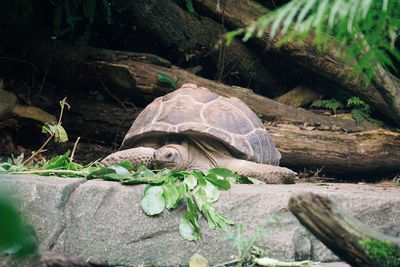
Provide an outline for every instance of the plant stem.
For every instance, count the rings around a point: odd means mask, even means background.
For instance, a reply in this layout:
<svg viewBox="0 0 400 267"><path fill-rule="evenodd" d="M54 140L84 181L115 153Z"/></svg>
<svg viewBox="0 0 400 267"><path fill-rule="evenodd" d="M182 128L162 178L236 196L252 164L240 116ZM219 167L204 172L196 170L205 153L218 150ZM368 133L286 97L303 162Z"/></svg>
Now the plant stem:
<svg viewBox="0 0 400 267"><path fill-rule="evenodd" d="M72 163L74 155L77 147L77 145L80 139L80 137L78 137L75 142L71 153L70 160Z"/></svg>
<svg viewBox="0 0 400 267"><path fill-rule="evenodd" d="M235 259L227 262L215 265L212 266L215 267L220 267L225 266L227 265L236 263L242 261L242 260L240 257L239 259Z"/></svg>
<svg viewBox="0 0 400 267"><path fill-rule="evenodd" d="M14 172L10 172L10 174L27 174L44 173L63 173L72 174L83 175L82 171L66 170L31 170L33 171L28 171Z"/></svg>
<svg viewBox="0 0 400 267"><path fill-rule="evenodd" d="M44 148L51 140L55 135L55 132L52 132L48 139L45 142L39 149L39 150L34 153L26 160L21 164L23 165L25 165L29 162L44 149ZM66 104L69 108L69 104L67 103L66 102L66 97L64 97L64 98L60 103L61 109L57 125L60 124L61 124L62 117L63 115L64 107Z"/></svg>
<svg viewBox="0 0 400 267"><path fill-rule="evenodd" d="M53 137L54 137L55 133L53 132L48 139L44 142L42 146L26 160L22 163L22 165L26 165L29 162L44 149L45 146L50 142Z"/></svg>

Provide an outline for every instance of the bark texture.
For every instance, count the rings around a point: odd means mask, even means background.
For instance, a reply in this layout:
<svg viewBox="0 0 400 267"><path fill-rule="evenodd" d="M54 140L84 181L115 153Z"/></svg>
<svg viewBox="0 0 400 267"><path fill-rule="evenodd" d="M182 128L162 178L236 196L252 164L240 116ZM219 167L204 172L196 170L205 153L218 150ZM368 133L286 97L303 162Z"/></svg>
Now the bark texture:
<svg viewBox="0 0 400 267"><path fill-rule="evenodd" d="M400 169L400 133L397 133L381 129L356 133L347 134L343 133L316 130L309 127L305 128L301 128L291 125L271 125L266 126L278 148L282 154L282 165L292 168L297 168L300 166L311 169L318 168L322 168L327 174L346 176L346 172L350 175L362 177L381 177L398 172Z"/></svg>
<svg viewBox="0 0 400 267"><path fill-rule="evenodd" d="M229 47L225 47L221 39L226 31L224 27L208 17L202 17L198 15L191 14L182 9L173 0L137 0L133 1L121 0L115 2L116 8L122 11L129 21L141 28L159 43L177 63L181 63L189 61L198 61L205 60L212 65L217 73L216 77L213 78L220 81L235 73L244 84L266 94L270 94L274 91L282 87L282 83L275 78L263 64L258 56L250 50L242 43L236 40Z"/></svg>
<svg viewBox="0 0 400 267"><path fill-rule="evenodd" d="M351 73L353 66L341 60L338 51L333 48L321 53L311 41L310 39L300 43L292 43L277 47L277 43L283 38L279 35L271 41L269 38L268 28L262 38L255 38L254 43L263 49L278 52L282 59L287 60L303 69L323 78L347 90L352 94L358 96L364 100L377 110L400 123L400 80L380 67L374 78L372 84L367 84L365 75L362 74L351 77L347 74ZM194 0L195 3L199 5L215 19L223 17L226 24L233 29L246 27L263 15L267 14L271 11L254 1L240 0L229 0L221 1L221 7L217 8L215 1L211 0Z"/></svg>
<svg viewBox="0 0 400 267"><path fill-rule="evenodd" d="M301 107L311 103L317 100L322 98L322 95L319 94L309 88L305 86L296 86L296 87L292 89L284 94L274 99L276 101L283 104L295 107Z"/></svg>
<svg viewBox="0 0 400 267"><path fill-rule="evenodd" d="M372 239L385 242L394 246L394 249L397 250L397 258L400 254L400 239L378 233L372 230L370 226L364 224L341 208L328 198L323 196L311 193L303 193L291 197L289 201L289 209L299 220L304 226L337 255L352 266L396 266L394 265L387 265L383 262L378 260L372 256L369 251L360 245L360 241ZM400 259L397 259L398 264Z"/></svg>
<svg viewBox="0 0 400 267"><path fill-rule="evenodd" d="M288 106L259 95L248 89L240 87L226 85L197 76L174 66L167 67L165 61L157 60L162 64L147 64L142 61L152 57L148 56L144 59L137 60L134 53L119 51L113 52L109 50L69 45L58 42L53 54L50 48L54 45L47 43L37 43L30 48L28 59L36 63L39 68L43 70L50 68L49 77L85 88L95 87L100 88L112 88L109 95L117 94L121 97L127 98L134 103L142 102L143 99L150 101L156 97L166 94L172 90L169 85L160 83L157 77L157 73L164 73L170 76L179 78L179 85L188 82L209 88L210 90L222 95L239 98L251 107L255 113L263 116L267 119L277 122L287 122L302 125L312 125L323 130L341 130L349 132L355 132L376 129L377 125L364 121L358 126L353 120L347 120L319 115L305 110ZM48 66L49 58L52 58L52 65ZM151 62L156 61L152 58Z"/></svg>

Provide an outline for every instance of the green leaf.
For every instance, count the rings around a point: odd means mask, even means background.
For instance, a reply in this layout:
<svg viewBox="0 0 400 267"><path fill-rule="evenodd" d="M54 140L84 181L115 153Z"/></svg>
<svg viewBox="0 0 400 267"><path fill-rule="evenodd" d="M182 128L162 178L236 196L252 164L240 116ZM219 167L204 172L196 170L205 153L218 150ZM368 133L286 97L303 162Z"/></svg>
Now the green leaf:
<svg viewBox="0 0 400 267"><path fill-rule="evenodd" d="M46 123L46 125L45 123L42 127L42 133L45 133L50 135L54 133L56 128L54 125L50 125Z"/></svg>
<svg viewBox="0 0 400 267"><path fill-rule="evenodd" d="M61 125L62 124L58 124L56 125L55 126L55 130L54 141L57 142L64 142L68 141L68 136L65 130Z"/></svg>
<svg viewBox="0 0 400 267"><path fill-rule="evenodd" d="M114 170L116 174L123 176L128 174L128 175L132 174L129 172L129 170L122 166L118 164L114 164L114 165L108 167L108 169L110 169Z"/></svg>
<svg viewBox="0 0 400 267"><path fill-rule="evenodd" d="M185 212L181 219L179 226L179 231L182 237L187 240L190 241L197 241L199 237L200 238L201 238L201 234L199 235L200 230L195 228L197 227L191 222L192 217L189 212Z"/></svg>
<svg viewBox="0 0 400 267"><path fill-rule="evenodd" d="M146 214L151 216L159 214L164 210L165 206L165 202L163 196L163 188L160 186L150 186L146 191L144 197L141 202L141 206L143 210Z"/></svg>
<svg viewBox="0 0 400 267"><path fill-rule="evenodd" d="M145 165L141 164L142 165L139 165L135 174L136 177L155 177L155 173L147 168Z"/></svg>
<svg viewBox="0 0 400 267"><path fill-rule="evenodd" d="M207 194L204 189L203 187L198 187L193 191L193 195L195 202L195 203L200 210L201 210L203 205L207 203Z"/></svg>
<svg viewBox="0 0 400 267"><path fill-rule="evenodd" d="M216 227L220 228L222 231L227 232L229 231L228 226L230 225L234 225L234 222L233 222L225 217L212 206L210 204L206 204L205 206L204 204L202 211L206 218L208 222L209 227L213 229Z"/></svg>
<svg viewBox="0 0 400 267"><path fill-rule="evenodd" d="M170 184L166 184L162 186L163 190L163 197L165 202L165 206L168 210L176 208L178 204L180 199L180 195L175 185Z"/></svg>
<svg viewBox="0 0 400 267"><path fill-rule="evenodd" d="M133 168L133 166L131 162L127 161L123 161L123 162L116 163L115 165L117 165L123 167L128 170L132 170Z"/></svg>
<svg viewBox="0 0 400 267"><path fill-rule="evenodd" d="M176 188L178 192L179 195L178 204L179 202L184 196L187 191L186 191L187 189L185 185L183 184L178 184L180 185L176 185Z"/></svg>
<svg viewBox="0 0 400 267"><path fill-rule="evenodd" d="M192 0L186 0L186 7L189 12L193 14L197 14L194 8Z"/></svg>
<svg viewBox="0 0 400 267"><path fill-rule="evenodd" d="M209 202L214 202L218 200L220 195L220 193L218 189L213 184L208 181L207 181L205 186L201 186L201 188L205 191L208 203ZM230 189L230 185L228 181L229 187Z"/></svg>
<svg viewBox="0 0 400 267"><path fill-rule="evenodd" d="M69 150L63 155L57 156L46 162L46 163L40 168L44 170L55 169L67 169L70 162L69 159L70 152Z"/></svg>
<svg viewBox="0 0 400 267"><path fill-rule="evenodd" d="M225 34L226 46L230 46L235 38L237 36L241 35L243 33L243 29L240 29L236 30L230 31Z"/></svg>
<svg viewBox="0 0 400 267"><path fill-rule="evenodd" d="M186 176L184 179L183 183L187 185L188 190L193 190L197 185L197 179L194 175L190 174L191 175Z"/></svg>
<svg viewBox="0 0 400 267"><path fill-rule="evenodd" d="M178 81L178 79L175 79L175 80L168 75L164 73L157 73L157 77L158 81L162 83L166 83L169 84L175 91L178 87L177 83Z"/></svg>
<svg viewBox="0 0 400 267"><path fill-rule="evenodd" d="M228 190L231 188L231 184L227 179L220 176L215 176L217 175L211 173L206 176L206 180L211 183L218 188L224 190Z"/></svg>

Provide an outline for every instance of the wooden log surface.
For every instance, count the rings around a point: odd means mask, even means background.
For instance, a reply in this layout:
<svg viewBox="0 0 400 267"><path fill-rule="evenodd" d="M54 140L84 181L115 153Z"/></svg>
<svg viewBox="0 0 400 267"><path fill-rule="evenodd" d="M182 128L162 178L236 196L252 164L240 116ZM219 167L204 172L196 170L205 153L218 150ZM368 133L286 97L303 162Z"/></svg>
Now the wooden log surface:
<svg viewBox="0 0 400 267"><path fill-rule="evenodd" d="M310 104L319 99L322 99L322 95L316 92L308 87L304 86L297 86L292 89L284 94L274 99L276 101L283 104L295 107L301 107Z"/></svg>
<svg viewBox="0 0 400 267"><path fill-rule="evenodd" d="M299 220L303 226L304 226L338 256L353 266L357 266L361 267L368 266L397 266L395 265L386 265L386 263L379 261L370 254L360 243L360 241L373 240L383 241L387 244L393 245L393 249L397 251L397 258L400 254L400 239L382 234L372 230L370 226L364 224L344 210L330 199L326 197L312 193L302 193L297 195L292 196L289 201L289 209ZM400 259L397 259L398 264Z"/></svg>
<svg viewBox="0 0 400 267"><path fill-rule="evenodd" d="M345 63L341 58L339 52L333 47L321 53L316 47L310 39L303 42L294 42L280 46L276 45L282 40L283 36L278 35L271 41L269 37L269 29L266 29L265 33L262 37L253 39L255 44L262 49L278 52L282 60L286 60L327 80L334 84L347 90L352 94L360 97L377 110L400 123L400 80L379 66L378 71L372 79L372 83L366 82L366 76L362 74L351 76L347 75L352 72L353 64ZM239 28L243 28L254 22L263 15L267 14L271 11L255 1L241 0L226 0L221 2L220 8L218 8L214 0L193 0L197 5L202 8L212 17L217 20L223 18L225 24L230 26L231 30Z"/></svg>
<svg viewBox="0 0 400 267"><path fill-rule="evenodd" d="M112 93L119 94L134 101L140 99L152 100L171 91L170 86L160 83L157 77L157 73L164 73L170 76L179 78L179 85L186 82L194 83L206 87L219 94L232 97L237 97L250 106L254 111L269 120L281 123L285 122L303 125L313 125L322 130L341 130L349 132L355 132L376 129L377 125L364 121L358 125L355 121L319 115L300 108L291 107L277 102L257 94L249 89L235 86L230 86L200 77L174 66L168 67L163 61L159 64L149 64L142 61L152 57L148 55L138 61L132 52L114 51L90 47L70 45L58 42L54 50L52 43L35 43L29 49L28 60L35 62L39 69L45 70L49 68L49 78L67 82L72 85L89 88L109 87ZM48 66L49 58L52 58L52 65Z"/></svg>
<svg viewBox="0 0 400 267"><path fill-rule="evenodd" d="M271 134L275 143L282 154L282 165L298 169L299 166L310 169L314 169L323 168L324 172L334 176L337 175L345 177L345 175L363 177L381 177L398 172L400 169L400 133L393 132L388 130L381 129L356 133L344 133L318 130L311 127L299 127L292 125L281 125L267 124L266 127Z"/></svg>

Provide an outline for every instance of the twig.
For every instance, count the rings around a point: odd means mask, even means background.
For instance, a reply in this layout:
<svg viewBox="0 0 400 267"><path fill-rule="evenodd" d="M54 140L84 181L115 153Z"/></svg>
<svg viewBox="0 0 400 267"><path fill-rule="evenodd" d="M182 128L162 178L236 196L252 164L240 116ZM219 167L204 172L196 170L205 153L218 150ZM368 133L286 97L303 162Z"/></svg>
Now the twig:
<svg viewBox="0 0 400 267"><path fill-rule="evenodd" d="M54 39L52 52L51 53L48 65L47 66L45 73L43 77L41 85L39 87L39 95L41 95L43 89L49 72L50 68L51 65L55 54L56 46L56 39Z"/></svg>
<svg viewBox="0 0 400 267"><path fill-rule="evenodd" d="M66 170L33 170L31 171L26 171L14 172L10 172L10 174L27 174L44 173L61 173L76 174L83 175L83 173L82 171Z"/></svg>
<svg viewBox="0 0 400 267"><path fill-rule="evenodd" d="M242 261L244 259L238 258L240 259L235 259L227 262L215 265L212 266L214 267L221 267L232 264Z"/></svg>
<svg viewBox="0 0 400 267"><path fill-rule="evenodd" d="M39 150L34 153L26 160L22 163L22 165L26 165L29 162L43 150L44 148L51 140L55 135L54 131L47 140L43 144L39 149Z"/></svg>
<svg viewBox="0 0 400 267"><path fill-rule="evenodd" d="M80 139L80 137L78 137L75 142L71 153L70 160L72 163L74 155L77 147L77 145Z"/></svg>
<svg viewBox="0 0 400 267"><path fill-rule="evenodd" d="M113 94L111 92L105 85L100 76L98 72L96 66L94 69L97 77L103 88L112 98L118 102L119 102L119 104L126 110L124 111L128 111L128 110L125 104Z"/></svg>

